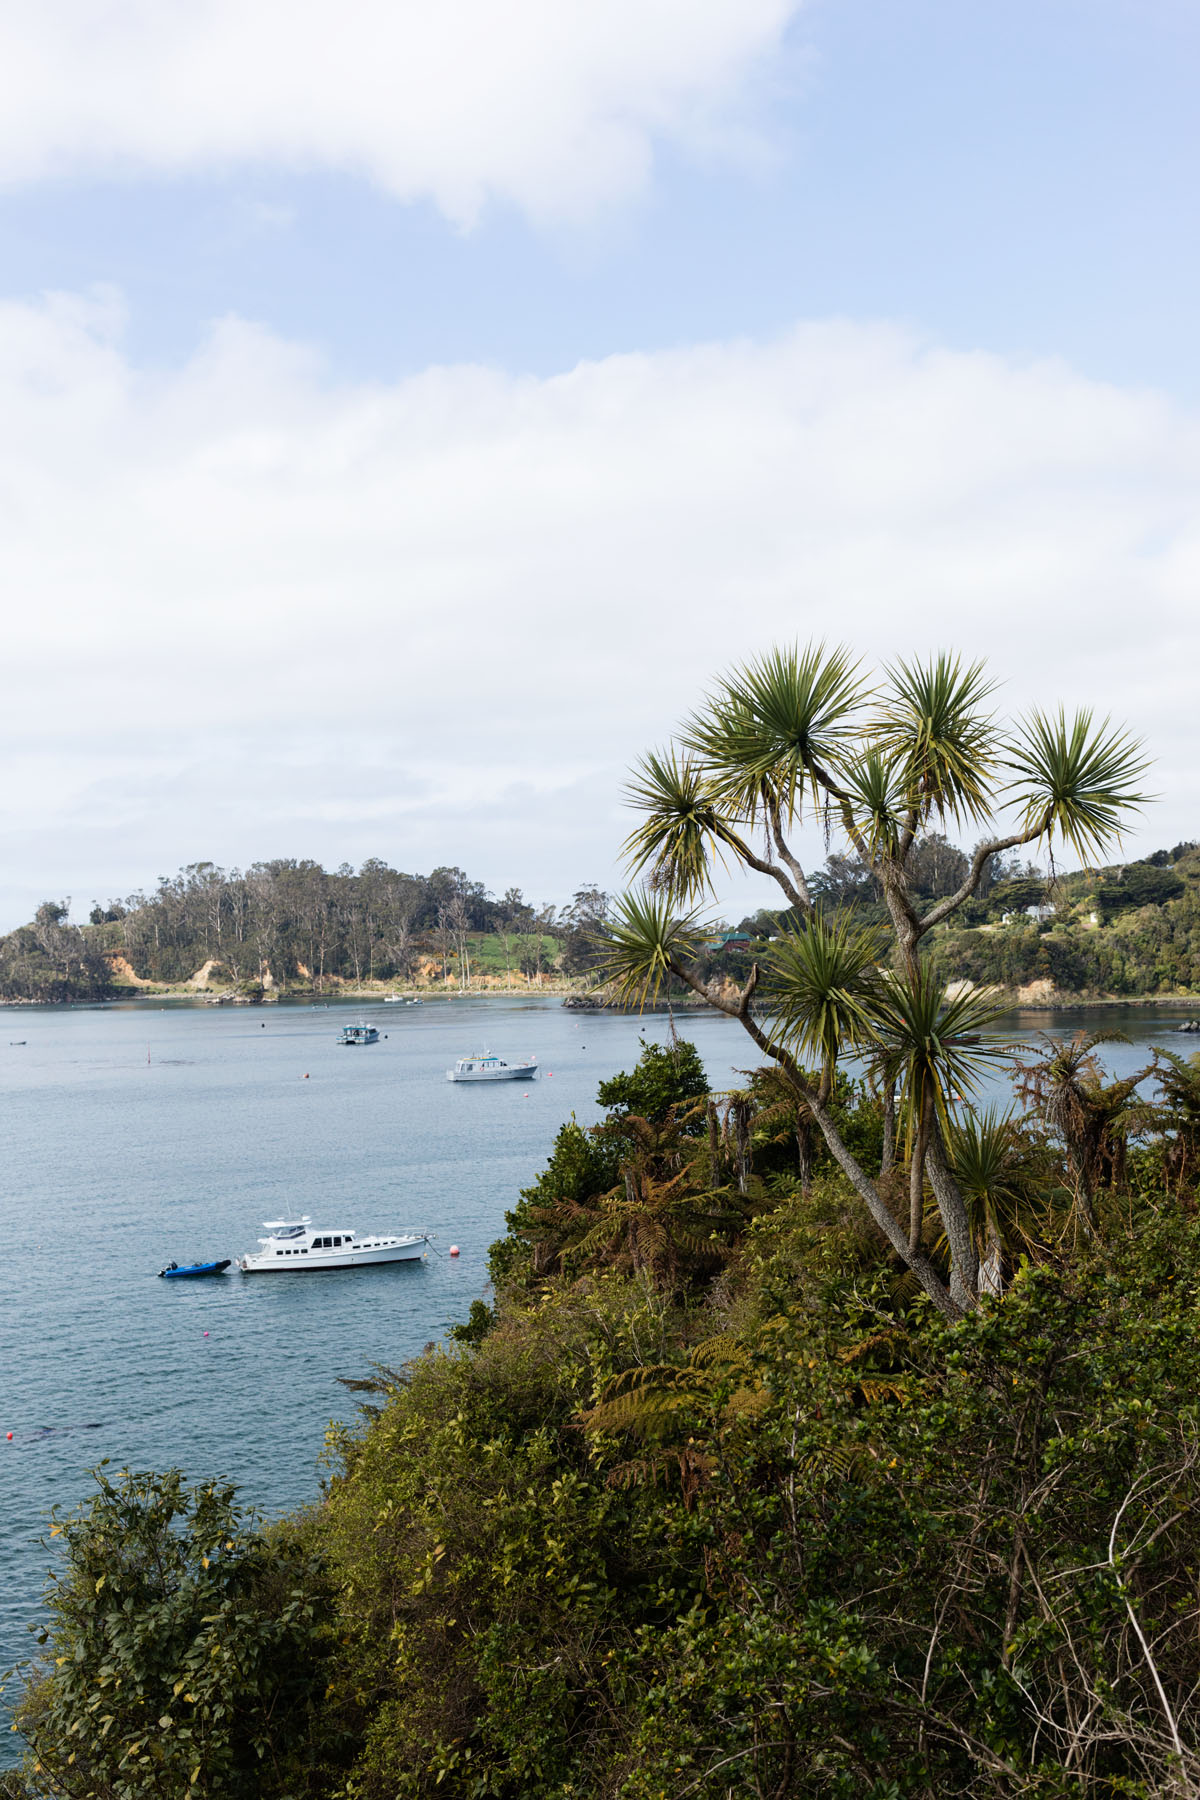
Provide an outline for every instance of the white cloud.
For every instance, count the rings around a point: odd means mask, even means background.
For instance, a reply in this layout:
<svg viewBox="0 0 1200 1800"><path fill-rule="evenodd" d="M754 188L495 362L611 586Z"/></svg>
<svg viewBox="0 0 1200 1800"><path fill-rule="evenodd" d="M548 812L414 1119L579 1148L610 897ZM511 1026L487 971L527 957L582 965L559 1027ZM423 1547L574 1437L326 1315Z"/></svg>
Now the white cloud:
<svg viewBox="0 0 1200 1800"><path fill-rule="evenodd" d="M1200 833L1195 677L1200 641L1200 424L1160 396L1089 382L1064 365L946 352L886 326L805 324L777 342L720 344L583 365L552 379L515 378L478 367L436 368L393 385L335 385L306 351L236 319L222 322L186 368L147 374L122 352L118 299L0 306L0 581L5 665L0 808L12 888L0 911L10 923L45 889L103 898L187 860L309 853L335 863L377 853L408 867L456 860L491 882L563 896L581 879L609 879L623 827L617 792L629 757L665 735L716 670L783 637L845 639L870 659L950 644L991 658L1007 705L1082 700L1133 722L1160 761L1146 846Z"/></svg>
<svg viewBox="0 0 1200 1800"><path fill-rule="evenodd" d="M64 173L174 173L252 164L346 171L365 176L404 201L430 197L453 220L468 225L488 198L514 204L542 220L573 219L639 192L659 141L701 152L739 153L754 145L757 86L801 0L396 0L37 0L0 0L0 182L24 182Z"/></svg>

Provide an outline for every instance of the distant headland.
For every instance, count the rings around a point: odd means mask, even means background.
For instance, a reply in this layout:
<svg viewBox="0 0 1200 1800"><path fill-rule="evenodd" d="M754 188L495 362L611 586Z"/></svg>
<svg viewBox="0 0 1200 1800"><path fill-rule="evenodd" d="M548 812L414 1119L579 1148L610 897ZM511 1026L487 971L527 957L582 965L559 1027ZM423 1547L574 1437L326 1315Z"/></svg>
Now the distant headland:
<svg viewBox="0 0 1200 1800"><path fill-rule="evenodd" d="M412 875L376 859L330 871L313 860L278 859L227 872L209 861L190 864L149 891L92 905L87 924L72 924L68 901L46 900L29 923L0 938L0 1003L20 1005L172 996L223 999L540 992L593 1008L607 1003L601 975L610 896L595 886L580 886L568 906L534 905L515 887L498 897L455 865ZM1031 1008L1137 1002L1200 1005L1200 847L1188 841L1134 862L1049 877L1033 865L999 864L955 922L930 934L930 963L941 980L991 989L1008 1005ZM734 925L715 920L701 953L705 978L712 983L740 982L777 936L796 923L788 913L763 909ZM865 924L884 909L869 872L834 854L809 878L814 900L823 909L852 910ZM961 880L966 853L932 833L923 842L913 871L933 900ZM697 1003L682 993L661 996L676 1004Z"/></svg>

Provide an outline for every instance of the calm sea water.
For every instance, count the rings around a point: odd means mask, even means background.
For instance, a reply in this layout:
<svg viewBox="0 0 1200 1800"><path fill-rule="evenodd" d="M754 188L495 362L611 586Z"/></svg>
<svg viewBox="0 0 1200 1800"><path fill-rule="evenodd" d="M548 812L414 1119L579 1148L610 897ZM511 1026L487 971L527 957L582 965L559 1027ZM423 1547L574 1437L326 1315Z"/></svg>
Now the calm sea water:
<svg viewBox="0 0 1200 1800"><path fill-rule="evenodd" d="M229 1477L257 1507L275 1514L316 1494L326 1424L354 1416L354 1397L337 1382L377 1362L398 1365L463 1317L486 1286L485 1256L518 1192L544 1163L559 1125L572 1114L594 1120L597 1081L635 1062L640 1035L662 1042L667 1019L573 1014L555 1000L486 998L397 1006L211 1008L187 1003L0 1011L0 1089L4 1150L0 1176L0 1669L30 1653L26 1626L36 1615L48 1554L39 1544L52 1505L73 1506L90 1490L89 1469L105 1456L117 1467L183 1467L190 1478ZM305 1211L330 1228L428 1230L437 1245L425 1262L289 1279L233 1275L188 1285L155 1279L164 1262L234 1256L253 1248L262 1219ZM1113 1069L1133 1068L1146 1042L1165 1037L1180 1014L1114 1008L1102 1014L1029 1014L1004 1023L1022 1032L1106 1023L1136 1040L1107 1053ZM730 1086L755 1057L737 1026L715 1014L687 1015L680 1028L698 1044L714 1086ZM468 1087L446 1083L443 1073L458 1055L487 1046L504 1055L537 1054L544 1075L537 1082ZM377 1045L347 1050L335 1042L342 1023L366 1017L386 1035ZM15 1740L2 1735L0 1762L15 1755Z"/></svg>

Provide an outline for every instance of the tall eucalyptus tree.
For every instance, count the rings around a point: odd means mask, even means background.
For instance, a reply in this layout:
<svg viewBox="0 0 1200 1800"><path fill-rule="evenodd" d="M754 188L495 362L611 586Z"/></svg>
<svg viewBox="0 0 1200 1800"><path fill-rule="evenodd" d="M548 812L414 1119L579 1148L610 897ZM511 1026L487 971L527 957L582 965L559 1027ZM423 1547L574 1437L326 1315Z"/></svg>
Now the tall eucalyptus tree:
<svg viewBox="0 0 1200 1800"><path fill-rule="evenodd" d="M979 1295L976 1238L946 1148L953 1097L971 1092L996 1048L979 1034L996 1012L982 996L937 990L922 969L920 942L975 895L995 857L1021 846L1060 847L1097 860L1145 798L1137 786L1147 764L1135 739L1086 711L1033 712L1015 723L996 717L984 667L950 654L895 664L872 683L847 651L817 646L776 650L723 676L669 746L644 756L631 778L627 797L642 817L625 844L631 870L645 885L625 895L610 915L606 971L623 997L640 1000L674 977L734 1017L802 1099L880 1230L943 1313L958 1317ZM828 1104L833 1069L848 1050L866 1054L902 1089L912 1170L907 1231L842 1138ZM732 865L771 877L799 920L735 995L704 983L697 962L704 902L720 868ZM885 899L888 928L870 933L818 910L794 844L795 828L807 820L840 832ZM965 826L985 831L953 892L923 905L915 872L921 837ZM919 1222L925 1179L933 1189L951 1259L948 1285L923 1247Z"/></svg>

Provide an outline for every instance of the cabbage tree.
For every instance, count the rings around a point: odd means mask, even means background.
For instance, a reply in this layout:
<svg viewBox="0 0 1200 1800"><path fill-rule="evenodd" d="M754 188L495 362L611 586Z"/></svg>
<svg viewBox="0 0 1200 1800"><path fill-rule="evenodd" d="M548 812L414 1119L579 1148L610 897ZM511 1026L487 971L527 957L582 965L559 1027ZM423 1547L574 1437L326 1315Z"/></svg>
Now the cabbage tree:
<svg viewBox="0 0 1200 1800"><path fill-rule="evenodd" d="M1096 860L1118 842L1122 826L1146 798L1139 785L1147 764L1135 739L1087 710L1040 712L1010 722L997 715L984 666L947 653L891 666L871 680L845 649L779 648L722 676L669 745L644 756L632 774L626 797L641 816L624 845L631 872L643 882L613 909L607 973L621 997L640 1002L675 979L736 1019L802 1099L878 1227L936 1304L952 1318L976 1302L979 1264L967 1211L946 1148L950 1106L997 1051L980 1037L993 1012L978 995L957 999L929 984L921 962L921 941L976 894L994 856L1024 845ZM915 1192L930 1179L951 1256L948 1286L923 1248L913 1203L907 1231L846 1145L828 1108L833 1071L847 1052L866 1057L902 1087ZM704 907L722 873L736 868L770 876L799 922L734 996L705 984L698 965ZM838 835L869 870L885 900L888 927L871 939L848 921L823 917L815 908L795 835L806 822ZM968 830L984 833L955 892L923 906L912 878L914 852L925 833Z"/></svg>

